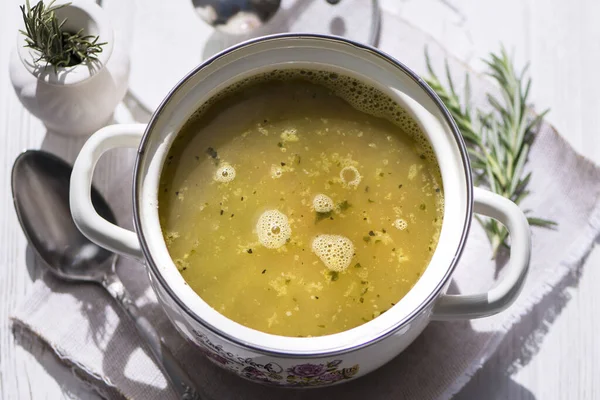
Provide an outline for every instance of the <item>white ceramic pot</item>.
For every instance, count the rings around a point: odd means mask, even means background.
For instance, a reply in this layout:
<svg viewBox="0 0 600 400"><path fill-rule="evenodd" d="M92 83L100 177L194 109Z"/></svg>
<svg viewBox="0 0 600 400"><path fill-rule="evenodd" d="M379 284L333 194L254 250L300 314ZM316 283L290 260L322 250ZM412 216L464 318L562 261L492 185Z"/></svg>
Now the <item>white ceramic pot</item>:
<svg viewBox="0 0 600 400"><path fill-rule="evenodd" d="M527 273L531 249L530 233L526 218L514 203L490 192L473 187L465 145L449 113L437 96L418 76L397 61L375 49L333 37L289 34L273 36L251 41L224 51L195 69L174 88L154 114L149 125L117 125L104 128L89 139L76 161L71 181L71 208L76 225L91 240L113 251L144 261L153 287L164 309L181 334L196 343L214 362L250 380L282 386L313 386L334 384L363 375L381 366L405 349L422 331L431 320L464 319L483 317L498 313L512 303L520 291ZM159 176L170 146L182 125L202 103L226 86L252 75L283 68L303 68L332 71L354 77L385 92L409 113L431 142L440 165L445 195L444 219L438 245L429 266L410 292L387 312L361 326L333 335L308 338L282 337L253 330L228 319L209 306L186 284L170 257L159 225L157 195ZM509 228L512 244L511 257L502 281L487 293L451 295L445 293L464 246L474 212L497 219ZM90 200L90 187L94 167L102 152L114 147L138 147L133 186L135 232L120 228L101 218L95 211Z"/></svg>
<svg viewBox="0 0 600 400"><path fill-rule="evenodd" d="M99 36L99 42L107 42L96 61L86 62L70 67L62 67L55 70L53 66L35 62L40 57L38 52L25 46L25 35L18 33L16 46L11 55L9 64L11 81L18 97L28 111L38 118L53 132L68 135L87 136L108 123L116 106L125 96L129 74L129 59L125 52L114 46L115 40L111 23L105 11L92 0L74 0L68 5L56 11L57 19L61 21L67 19L63 29L76 32L82 29L84 34Z"/></svg>

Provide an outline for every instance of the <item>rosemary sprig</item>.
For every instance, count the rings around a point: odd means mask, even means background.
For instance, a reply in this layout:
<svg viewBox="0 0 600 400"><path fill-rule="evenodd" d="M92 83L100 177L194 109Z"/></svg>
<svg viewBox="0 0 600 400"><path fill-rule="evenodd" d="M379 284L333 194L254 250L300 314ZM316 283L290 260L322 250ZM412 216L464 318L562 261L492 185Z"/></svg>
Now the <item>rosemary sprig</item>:
<svg viewBox="0 0 600 400"><path fill-rule="evenodd" d="M429 56L425 51L427 66L430 76L426 81L442 100L454 118L467 144L473 173L477 184L487 186L490 190L507 198L518 204L531 193L527 188L531 177L531 172L524 174L524 168L535 133L547 110L535 117L529 112L527 100L531 86L531 79L525 78L526 68L518 75L511 60L503 48L499 55L491 53L488 60L484 60L488 68L487 74L499 85L501 98L488 93L486 98L493 111L487 113L472 106L469 77L466 73L464 94L462 100L456 90L447 61L444 65L448 87L444 86L432 68ZM505 246L508 233L504 226L494 219L478 219L486 231L491 244L494 258L501 246ZM534 226L551 227L557 225L554 221L528 216L529 223Z"/></svg>
<svg viewBox="0 0 600 400"><path fill-rule="evenodd" d="M97 54L102 52L102 46L107 43L98 43L98 36L88 35L82 35L83 29L75 33L62 30L66 19L59 23L55 11L70 4L53 5L56 0L52 0L46 6L42 0L34 6L30 6L29 0L25 0L27 4L20 6L25 26L25 31L19 30L25 37L27 47L37 50L40 54L39 58L33 61L37 63L44 61L53 66L55 71L60 67L74 66L83 62L97 60Z"/></svg>

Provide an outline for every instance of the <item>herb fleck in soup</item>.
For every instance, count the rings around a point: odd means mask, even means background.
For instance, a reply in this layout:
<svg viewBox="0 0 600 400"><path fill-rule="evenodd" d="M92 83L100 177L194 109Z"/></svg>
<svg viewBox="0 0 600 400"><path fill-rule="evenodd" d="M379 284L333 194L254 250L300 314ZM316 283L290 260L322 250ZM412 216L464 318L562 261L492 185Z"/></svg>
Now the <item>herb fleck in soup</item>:
<svg viewBox="0 0 600 400"><path fill-rule="evenodd" d="M327 72L288 70L269 73L236 84L210 100L184 126L172 146L162 173L159 191L159 214L165 240L171 256L187 283L213 308L234 321L258 330L279 335L305 337L337 333L358 326L379 316L405 296L427 267L437 243L443 215L443 193L439 170L431 148L413 120L384 94L354 79Z"/></svg>

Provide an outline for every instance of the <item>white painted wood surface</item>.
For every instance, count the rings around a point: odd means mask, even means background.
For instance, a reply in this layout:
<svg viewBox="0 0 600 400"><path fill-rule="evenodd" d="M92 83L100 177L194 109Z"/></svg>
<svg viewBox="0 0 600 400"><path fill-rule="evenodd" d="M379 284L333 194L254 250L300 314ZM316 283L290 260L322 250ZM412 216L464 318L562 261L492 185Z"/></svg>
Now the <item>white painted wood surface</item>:
<svg viewBox="0 0 600 400"><path fill-rule="evenodd" d="M551 107L548 119L575 148L585 156L600 163L600 69L600 3L596 0L506 0L502 2L471 0L382 0L385 9L402 17L440 41L453 54L478 71L483 68L480 58L503 44L514 53L518 63L530 62L530 72L534 78L533 99L539 108ZM600 329L600 298L597 287L600 280L600 249L596 248L578 274L554 296L543 312L534 314L522 326L523 332L535 332L524 336L517 334L502 344L501 349L456 398L463 399L600 399L600 340L596 340ZM86 387L72 378L70 372L58 364L53 355L34 343L15 344L8 318L12 310L24 298L38 270L24 267L27 252L26 243L15 218L10 193L10 169L17 154L26 148L53 147L69 147L61 153L72 159L80 143L71 143L57 137L47 137L43 125L28 114L17 100L10 84L7 66L20 16L18 6L21 0L1 0L0 5L0 179L2 191L0 198L0 341L0 399L30 399L95 398ZM138 7L152 0L136 0Z"/></svg>

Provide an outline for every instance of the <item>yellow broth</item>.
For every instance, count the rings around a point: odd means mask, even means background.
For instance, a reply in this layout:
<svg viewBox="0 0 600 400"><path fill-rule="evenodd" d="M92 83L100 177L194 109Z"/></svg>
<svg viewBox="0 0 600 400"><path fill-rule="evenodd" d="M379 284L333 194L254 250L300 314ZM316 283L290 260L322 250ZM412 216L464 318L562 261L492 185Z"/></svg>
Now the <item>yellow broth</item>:
<svg viewBox="0 0 600 400"><path fill-rule="evenodd" d="M165 240L171 256L185 280L195 292L218 312L243 325L265 332L286 336L305 337L337 333L360 325L380 315L400 300L417 281L429 262L437 243L443 215L443 195L438 167L423 139L401 128L409 121L394 110L391 119L360 112L329 85L314 83L297 74L285 79L266 78L242 85L211 102L185 125L171 149L161 176L159 192L159 214ZM267 210L286 216L290 236L271 249L260 242L257 224ZM320 235L336 235L352 245L348 259L327 261L312 242ZM341 242L324 240L324 245L339 246ZM371 97L378 91L364 87ZM346 78L346 84L357 86L352 79Z"/></svg>

